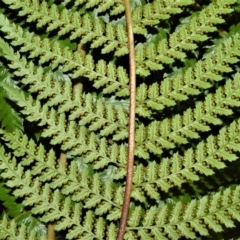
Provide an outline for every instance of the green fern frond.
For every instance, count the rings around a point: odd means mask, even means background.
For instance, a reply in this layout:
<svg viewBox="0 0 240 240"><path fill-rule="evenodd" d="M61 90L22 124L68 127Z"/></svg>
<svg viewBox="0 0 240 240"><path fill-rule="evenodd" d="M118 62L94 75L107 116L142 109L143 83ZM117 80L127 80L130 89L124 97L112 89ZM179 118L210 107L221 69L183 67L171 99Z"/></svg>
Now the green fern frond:
<svg viewBox="0 0 240 240"><path fill-rule="evenodd" d="M114 134L113 139L115 140L124 139L128 136L127 129L128 120L126 111L121 104L116 107L102 99L97 99L90 94L83 95L77 90L73 92L72 85L68 82L63 83L56 81L54 81L52 73L44 73L44 69L40 67L35 68L32 62L28 63L25 58L20 58L20 55L15 55L13 50L4 40L0 39L1 46L5 57L12 62L8 66L15 70L15 75L22 77L22 82L29 85L30 92L37 92L38 94L37 98L41 100L48 98L48 106L57 106L60 113L70 111L69 119L71 120L80 119L79 124L84 125L89 124L89 131L95 131L105 127L100 133L101 136L107 136L110 134Z"/></svg>
<svg viewBox="0 0 240 240"><path fill-rule="evenodd" d="M109 217L113 215L112 209L114 208L114 214L120 216L120 207L122 203L122 198L118 198L120 193L122 196L122 187L114 187L112 183L109 181L102 183L98 174L94 174L90 179L88 170L84 169L82 173L78 172L76 162L72 161L69 167L68 167L63 164L57 164L55 153L52 149L48 152L44 149L43 145L37 145L32 139L29 142L26 135L22 135L18 132L11 134L7 134L2 131L0 133L5 135L2 138L6 143L8 147L12 149L15 156L22 156L21 163L24 167L34 163L34 165L31 170L31 176L39 176L39 181L44 182L51 180L50 188L60 190L62 194L68 196L70 193L73 201L77 202L84 201L84 208L88 209L93 208L95 209L95 214L100 215L105 214L110 211ZM113 190L117 192L117 195L113 194Z"/></svg>
<svg viewBox="0 0 240 240"><path fill-rule="evenodd" d="M11 195L10 189L5 186L4 187L4 183L0 183L0 190L1 194L0 195L0 200L4 203L2 203L5 208L7 209L6 212L8 216L15 217L22 213L23 207L23 205L16 202L16 198L15 197Z"/></svg>
<svg viewBox="0 0 240 240"><path fill-rule="evenodd" d="M172 206L166 205L160 208L156 208L155 206L151 207L142 219L141 211L134 211L135 216L134 217L139 219L137 223L128 221L129 226L127 229L126 239L137 239L135 238L127 238L131 236L129 232L136 231L138 236L147 239L157 238L158 239L177 239L184 237L192 239L196 239L196 232L203 236L209 235L208 229L212 229L216 232L220 232L223 231L222 226L230 227L234 227L234 219L240 220L240 210L239 206L240 202L240 186L233 186L209 195L197 200L193 200L186 205L181 202L178 202Z"/></svg>
<svg viewBox="0 0 240 240"><path fill-rule="evenodd" d="M23 108L22 113L27 116L26 118L31 121L37 122L39 126L48 126L43 129L42 137L52 137L50 143L54 145L61 144L61 149L65 151L70 149L72 155L79 155L83 154L85 163L97 161L93 168L98 169L102 168L111 163L117 164L120 167L124 168L124 164L126 164L126 154L127 148L123 144L119 146L115 143L109 148L107 144L106 138L99 139L97 135L92 132L89 136L88 130L84 126L78 127L75 121L66 122L65 114L57 114L56 110L45 105L41 108L41 104L38 100L34 101L30 95L27 97L21 92L6 85L4 87L8 92L11 97L11 100L16 101L19 106Z"/></svg>
<svg viewBox="0 0 240 240"><path fill-rule="evenodd" d="M10 5L10 8L15 9L21 9L18 16L27 16L27 22L37 22L37 27L43 27L47 26L46 31L50 32L59 29L58 34L60 36L65 34L70 33L70 39L72 40L81 37L81 43L83 44L94 41L91 45L91 48L97 48L102 46L102 53L108 53L114 51L116 56L120 56L128 54L127 41L127 36L125 28L120 24L115 26L111 23L106 24L99 19L100 18L93 19L90 15L86 14L81 17L77 11L72 14L66 9L64 9L60 12L55 4L51 4L51 8L47 2L43 1L42 0L40 4L37 0L20 1L10 0L3 0L6 4ZM90 3L86 4L89 5Z"/></svg>
<svg viewBox="0 0 240 240"><path fill-rule="evenodd" d="M16 46L22 46L20 50L22 52L30 52L29 58L40 57L39 63L42 64L51 61L53 69L60 65L64 66L63 67L63 72L74 70L72 77L76 78L80 76L83 76L94 82L94 87L99 88L105 86L103 93L110 93L118 90L118 96L129 96L129 90L127 86L129 80L125 69L121 66L117 67L111 62L107 64L104 60L100 60L95 64L91 55L86 55L85 59L84 61L79 52L73 52L66 48L62 49L62 48L58 42L51 43L49 39L45 38L43 41L37 36L33 36L29 33L24 33L22 28L14 24L9 22L3 15L0 15L0 25L2 25L1 30L9 35L5 38L12 39L11 45Z"/></svg>
<svg viewBox="0 0 240 240"><path fill-rule="evenodd" d="M176 102L181 102L188 99L189 97L200 94L202 89L207 89L211 87L214 81L219 81L223 79L223 73L227 73L232 71L232 69L228 64L238 63L240 54L239 48L240 44L240 39L239 34L236 34L227 38L223 41L204 57L204 60L198 61L194 67L191 67L184 71L180 71L173 75L163 79L160 85L156 83L148 88L145 83L141 84L137 90L136 98L139 104L136 110L139 115L145 117L150 115L152 111L150 109L162 110L164 108L168 106L172 106L176 104Z"/></svg>
<svg viewBox="0 0 240 240"><path fill-rule="evenodd" d="M220 23L224 23L224 21L221 17L222 15L231 13L234 9L229 8L229 5L234 4L237 0L232 0L227 2L225 1L219 0L210 4L199 13L198 15L193 17L178 28L175 32L171 34L168 41L164 39L155 46L152 42L148 45L142 45L136 49L137 74L144 76L148 76L151 70L161 70L164 63L168 64L173 62L175 58L183 60L187 56L183 50L192 50L197 48L197 44L193 42L201 42L206 41L208 37L206 33L217 31L217 27L212 26ZM166 8L160 7L161 3L159 1L155 1L151 4L155 5L159 5L158 9L162 11L166 11ZM139 21L144 25L144 20L140 13L139 17ZM159 19L155 20L154 14L148 14L153 18L155 22L160 20ZM175 1L171 1L173 5L182 4ZM187 2L183 1L184 4L190 4L191 1ZM167 4L167 9L172 7ZM145 5L144 7L149 6Z"/></svg>
<svg viewBox="0 0 240 240"><path fill-rule="evenodd" d="M15 158L11 158L10 154L5 153L2 146L0 149L1 160L0 165L0 169L6 170L1 176L6 179L6 185L13 188L21 186L12 193L17 197L26 197L23 201L23 206L32 206L32 213L42 215L41 220L45 222L57 221L55 225L55 230L60 230L64 227L69 229L67 236L68 239L75 239L84 234L91 239L102 239L102 232L98 231L94 233L92 232L93 222L97 222L96 226L101 228L105 227L98 224L105 223L102 221L98 223L99 219L90 210L86 211L86 216L81 218L81 204L74 204L69 197L61 200L61 195L59 190L51 191L49 184L46 184L42 186L38 178L32 179L30 170L24 171L20 163L17 164ZM120 217L120 210L118 214Z"/></svg>
<svg viewBox="0 0 240 240"><path fill-rule="evenodd" d="M240 120L236 124L235 120L229 127L223 127L219 132L217 137L210 135L207 140L199 143L196 147L196 149L190 148L184 152L184 156L176 152L171 158L163 158L159 164L154 161L151 162L146 169L141 164L136 167L134 174L133 183L134 183L132 196L143 203L145 200L145 194L154 199L159 199L159 189L166 192L171 188L175 186L181 187L182 184L188 181L198 181L202 175L206 175L206 176L214 174L214 168L221 169L226 167L225 161L236 161L238 158L235 152L239 152L240 133L239 128Z"/></svg>
<svg viewBox="0 0 240 240"><path fill-rule="evenodd" d="M152 3L148 3L142 6L138 7L133 11L132 16L133 21L134 25L133 31L137 34L146 34L147 32L147 27L150 26L157 24L163 20L170 18L170 16L174 14L178 14L182 12L181 6L186 6L191 4L194 2L191 0L181 0L177 1L169 0L165 0L163 1L153 1Z"/></svg>
<svg viewBox="0 0 240 240"><path fill-rule="evenodd" d="M29 215L36 217L46 231L47 224L54 226L56 232L63 233L66 239L117 239L122 206L126 203L123 196L127 183L132 182L130 205L124 239L161 239L198 239L202 236L213 239L224 238L229 231L236 232L235 223L240 222L239 152L240 146L240 122L239 118L240 96L240 75L239 70L240 44L239 25L231 26L239 21L240 0L193 1L189 0L130 0L135 48L136 78L136 113L135 122L133 179L124 180L132 170L127 161L128 147L128 120L130 102L128 59L128 40L126 28L128 24L124 15L124 1L118 0L62 0L41 1L35 0L3 0L0 16L0 56L16 83L12 86L2 81L0 85L5 100L24 117L22 132L0 129L1 146L0 151L1 187L5 194L1 198L8 213L11 208L5 203L20 202ZM22 230L23 239L35 238L35 232L30 232L27 222L14 220L12 226L8 219L0 225L0 238L16 239ZM68 79L55 77L59 72ZM14 223L26 225L17 229ZM0 108L0 120L4 117L1 113L6 113ZM28 236L25 229L34 237Z"/></svg>
<svg viewBox="0 0 240 240"><path fill-rule="evenodd" d="M44 236L39 237L34 230L33 230L29 233L26 228L26 225L16 226L16 224L14 220L8 220L7 216L8 215L4 214L0 224L0 237L1 239L18 240L24 240L28 239L35 240L44 240L48 239Z"/></svg>
<svg viewBox="0 0 240 240"><path fill-rule="evenodd" d="M208 124L218 125L222 123L221 119L217 116L228 116L234 114L231 108L240 106L239 98L240 96L240 74L236 73L233 80L228 80L224 86L218 88L215 94L208 94L203 102L199 101L194 109L189 108L181 115L179 114L175 115L170 119L165 119L161 122L153 121L146 127L142 123L136 131L136 152L139 157L149 158L148 152L156 154L161 154L164 148L168 149L176 147L174 143L180 144L184 144L188 143L188 139L200 138L198 131L204 132L212 130L211 129Z"/></svg>

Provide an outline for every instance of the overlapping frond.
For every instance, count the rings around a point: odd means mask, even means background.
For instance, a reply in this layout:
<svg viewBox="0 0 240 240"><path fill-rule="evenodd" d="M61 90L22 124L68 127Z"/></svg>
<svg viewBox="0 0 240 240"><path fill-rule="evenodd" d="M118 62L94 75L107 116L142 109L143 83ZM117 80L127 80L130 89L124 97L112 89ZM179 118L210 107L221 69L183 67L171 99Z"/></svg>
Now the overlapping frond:
<svg viewBox="0 0 240 240"><path fill-rule="evenodd" d="M140 45L136 50L137 74L143 76L147 76L151 74L151 70L160 70L163 68L162 64L169 64L175 61L173 59L180 59L182 60L187 57L184 51L193 50L197 48L197 42L202 42L208 39L207 33L213 32L218 30L214 25L224 23L224 19L222 19L222 15L231 13L234 10L228 7L236 2L236 0L226 1L221 0L217 0L210 4L205 8L197 15L192 17L185 20L183 24L176 29L176 31L169 35L169 39L164 39L158 42L157 46L151 42L149 45ZM158 6L152 8L153 9L158 9L165 12L164 17L167 12L166 8L167 9L172 10L169 5L165 6L167 7L161 6L161 1L155 1L151 4ZM154 22L151 24L156 24L161 18L154 16L154 15L149 7L149 3L143 7L145 8L149 8L147 12L152 18ZM189 4L191 1L170 1L174 6L185 4ZM141 18L143 17L140 13L138 18L142 25L144 23L144 19ZM175 11L181 10L177 8L174 8ZM149 21L147 18L147 22Z"/></svg>
<svg viewBox="0 0 240 240"><path fill-rule="evenodd" d="M163 158L160 163L153 161L149 164L147 168L145 169L142 164L136 166L134 180L133 178L134 186L132 197L141 201L145 201L145 194L154 199L159 199L159 189L166 192L171 188L175 186L181 187L182 184L188 181L198 181L202 175L208 176L214 174L214 169L221 169L226 167L225 161L234 161L238 160L237 152L240 152L240 133L239 128L240 120L232 122L229 127L222 127L217 136L210 135L205 141L201 141L195 148L190 148L184 152L184 154L177 153L173 154L172 158Z"/></svg>
<svg viewBox="0 0 240 240"><path fill-rule="evenodd" d="M198 100L194 109L189 108L184 111L183 115L177 114L171 118L167 118L160 122L156 121L152 121L147 127L142 123L136 131L136 154L140 157L149 158L149 153L160 154L162 153L162 149L169 149L173 148L178 144L184 144L188 143L188 139L195 139L200 137L198 132L206 132L211 130L210 125L218 125L222 123L220 116L229 116L234 113L232 108L240 106L239 97L240 99L240 74L236 73L233 80L228 80L224 86L218 88L215 94L208 94L203 102Z"/></svg>
<svg viewBox="0 0 240 240"><path fill-rule="evenodd" d="M142 214L143 209L140 207L136 207L132 212L129 219L126 237L128 239L134 240L138 237L149 240L156 238L157 239L176 239L185 238L196 239L196 232L202 236L207 236L210 230L217 232L223 231L223 226L233 228L235 219L240 220L240 210L239 206L240 202L240 186L233 186L203 197L199 200L195 199L186 204L179 201L171 205L166 203L163 207L159 208L155 206L150 207L146 213ZM133 218L138 220L136 221L132 221Z"/></svg>
<svg viewBox="0 0 240 240"><path fill-rule="evenodd" d="M0 118L1 126L5 129L10 132L15 130L16 129L21 129L22 131L23 125L23 121L20 117L17 111L14 110L9 103L6 98L6 94L3 88L1 86L0 89ZM5 67L0 61L0 86L2 81L12 86L17 86L16 82L14 81L13 81L11 73L9 72L7 67Z"/></svg>
<svg viewBox="0 0 240 240"><path fill-rule="evenodd" d="M39 63L42 64L50 61L53 69L60 65L64 66L63 67L63 72L73 71L72 78L76 78L80 76L83 76L94 82L94 87L99 88L105 86L103 93L109 93L114 92L118 89L118 96L129 96L129 91L127 85L129 80L125 69L120 66L117 68L113 62L106 63L104 60L100 60L95 64L92 56L88 55L83 59L79 52L73 52L66 48L63 49L57 41L51 43L49 39L45 38L46 39L41 40L39 36L32 36L32 34L28 32L24 33L23 29L13 23L11 23L1 13L0 18L0 22L1 30L7 34L6 38L11 39L11 44L14 46L21 46L20 51L29 53L29 58L40 58Z"/></svg>
<svg viewBox="0 0 240 240"><path fill-rule="evenodd" d="M222 80L224 78L223 74L234 70L228 65L239 61L240 52L239 48L240 44L240 37L238 33L225 39L201 60L196 63L193 67L190 67L186 70L177 72L177 73L163 79L160 84L156 83L148 87L148 85L144 83L138 86L136 98L139 104L136 110L139 115L147 117L151 115L152 110L161 110L166 107L173 106L178 102L186 100L190 97L200 94L203 89L208 89L213 86L213 82Z"/></svg>

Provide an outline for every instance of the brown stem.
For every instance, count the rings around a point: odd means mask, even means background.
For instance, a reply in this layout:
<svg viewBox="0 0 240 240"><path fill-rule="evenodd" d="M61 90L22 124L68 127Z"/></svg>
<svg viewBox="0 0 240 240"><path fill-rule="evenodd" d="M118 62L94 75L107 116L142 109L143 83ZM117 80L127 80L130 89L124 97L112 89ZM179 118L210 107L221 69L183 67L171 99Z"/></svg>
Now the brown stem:
<svg viewBox="0 0 240 240"><path fill-rule="evenodd" d="M55 240L55 232L54 225L52 224L48 224L47 233L47 239L50 240Z"/></svg>
<svg viewBox="0 0 240 240"><path fill-rule="evenodd" d="M61 152L59 160L59 162L65 165L67 164L67 160L66 153Z"/></svg>
<svg viewBox="0 0 240 240"><path fill-rule="evenodd" d="M135 134L135 108L136 82L135 65L134 42L133 29L131 16L130 1L128 0L124 0L126 20L127 24L128 34L129 58L130 70L130 104L129 123L129 127L128 132L129 130L128 147L128 156L127 169L126 184L124 196L124 203L122 208L122 212L119 229L118 233L117 240L122 240L125 233L130 201L132 185L133 169L134 158Z"/></svg>
<svg viewBox="0 0 240 240"><path fill-rule="evenodd" d="M74 82L73 87L74 91L77 88L79 88L82 92L83 90L84 77L78 77ZM84 59L86 55L86 52L85 45L84 45L80 43L81 44L78 44L77 50Z"/></svg>

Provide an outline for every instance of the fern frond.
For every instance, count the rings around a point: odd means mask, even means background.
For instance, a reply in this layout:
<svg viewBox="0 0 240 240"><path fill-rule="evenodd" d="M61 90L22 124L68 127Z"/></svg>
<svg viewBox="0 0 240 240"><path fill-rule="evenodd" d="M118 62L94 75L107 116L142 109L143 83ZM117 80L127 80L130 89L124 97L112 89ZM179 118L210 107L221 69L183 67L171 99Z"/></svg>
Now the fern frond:
<svg viewBox="0 0 240 240"><path fill-rule="evenodd" d="M67 236L68 239L75 239L84 235L88 236L88 239L101 239L102 233L99 231L95 231L101 235L96 235L92 230L94 221L97 221L96 227L104 228L104 223L102 220L99 224L98 219L90 210L86 211L85 217L81 216L81 204L74 204L69 197L61 200L61 195L59 190L51 191L49 184L41 185L38 178L32 178L29 170L24 172L21 164L16 162L15 158L11 158L10 154L6 154L1 146L0 151L1 160L0 169L5 170L1 177L6 178L6 185L13 188L20 187L12 193L17 197L25 197L22 203L25 206L32 206L32 213L42 215L41 220L44 222L56 221L55 228L56 230L69 229Z"/></svg>
<svg viewBox="0 0 240 240"><path fill-rule="evenodd" d="M169 191L169 189L175 186L181 187L182 184L188 181L198 181L202 175L206 175L206 176L214 174L214 168L221 169L226 167L225 161L236 161L238 158L235 152L240 152L240 133L239 128L240 120L237 122L232 122L229 127L223 127L219 132L217 137L210 135L207 140L199 143L196 147L196 149L190 148L184 152L184 156L178 153L173 154L172 158L165 158L161 159L161 163L159 164L154 161L150 163L145 170L142 164L141 164L136 167L134 174L133 183L134 183L132 196L139 201L145 201L145 193L153 199L159 199L159 188L163 191Z"/></svg>
<svg viewBox="0 0 240 240"><path fill-rule="evenodd" d="M128 232L137 232L137 235L145 239L155 238L160 239L179 239L183 237L192 239L196 239L196 232L203 236L205 236L209 234L208 228L218 232L224 231L223 230L222 226L234 228L234 219L240 220L240 210L239 206L240 202L240 186L234 186L204 197L198 200L195 199L185 205L181 201L171 206L166 204L161 208L151 207L144 218L141 216L140 212L136 214L135 218L140 218L139 223L135 224L128 222L129 226L127 229Z"/></svg>
<svg viewBox="0 0 240 240"><path fill-rule="evenodd" d="M21 135L19 131L12 134L8 134L1 130L1 134L4 134L2 138L6 143L9 148L13 150L14 155L18 157L22 155L21 165L26 166L34 164L31 170L31 175L35 177L39 174L39 181L44 182L51 180L50 188L55 189L59 189L63 195L69 196L70 193L73 201L78 202L84 201L84 208L88 209L95 208L95 214L100 215L105 214L110 211L112 216L112 210L114 207L114 212L120 216L120 207L122 203L122 198L117 198L122 193L122 187L114 187L112 183L109 181L102 183L98 174L94 174L91 178L87 169L80 173L78 170L76 161L72 161L69 167L68 167L63 164L57 164L55 153L52 149L47 153L42 144L38 145L32 140L28 140L26 135ZM114 189L118 194L112 194Z"/></svg>
<svg viewBox="0 0 240 240"><path fill-rule="evenodd" d="M14 131L16 129L22 130L23 128L23 121L20 117L18 113L9 103L6 99L6 94L5 90L1 86L1 82L3 82L12 86L17 87L17 83L13 80L13 77L5 66L1 63L0 64L0 120L2 128L10 132ZM3 50L3 46L0 45L0 55L2 56L4 55Z"/></svg>
<svg viewBox="0 0 240 240"><path fill-rule="evenodd" d="M100 60L95 64L91 55L86 55L85 59L84 61L79 52L73 52L66 48L62 49L58 42L51 43L49 39L45 38L46 39L42 40L37 36L33 36L28 32L24 33L23 29L15 24L11 23L0 13L0 25L2 25L1 30L9 35L5 37L12 40L11 44L14 46L22 46L19 51L26 52L30 52L29 58L40 57L39 63L42 64L51 61L53 69L60 65L64 66L63 67L63 72L73 70L72 78L76 78L80 76L83 76L94 82L94 87L99 88L105 86L103 93L109 93L114 92L118 90L117 96L129 96L129 90L127 85L129 80L125 69L121 66L117 67L111 62L107 64L104 60Z"/></svg>
<svg viewBox="0 0 240 240"><path fill-rule="evenodd" d="M240 37L238 33L224 40L209 53L205 56L203 60L198 61L194 67L190 67L184 72L180 71L175 74L164 79L161 84L155 83L148 88L145 83L141 84L137 90L136 98L139 104L137 107L136 112L141 116L150 116L151 113L151 109L156 110L161 110L166 107L175 105L177 103L185 100L192 96L200 94L202 89L207 89L211 87L214 81L219 81L223 79L223 73L227 73L232 71L232 69L228 64L238 63L240 54L239 48L240 44Z"/></svg>
<svg viewBox="0 0 240 240"><path fill-rule="evenodd" d="M164 0L162 1L153 1L152 3L148 3L142 6L140 6L135 9L134 10L132 14L133 24L134 28L133 29L134 33L139 34L143 34L147 33L147 26L152 26L157 24L161 21L170 18L170 16L174 14L178 14L182 12L181 6L186 6L191 4L194 2L191 0L181 0L177 1L169 0Z"/></svg>
<svg viewBox="0 0 240 240"><path fill-rule="evenodd" d="M88 130L83 126L79 128L75 122L71 121L68 123L65 122L65 114L57 114L56 110L45 105L41 108L41 104L38 100L34 101L33 100L30 94L29 97L25 97L23 93L6 85L3 85L8 92L11 97L11 100L16 101L19 106L23 108L22 112L30 122L31 121L37 122L39 126L48 126L43 130L42 137L52 137L50 143L54 145L61 144L61 149L65 151L70 149L72 155L80 155L85 156L83 160L87 163L97 161L93 168L98 169L102 168L112 162L118 165L123 167L126 162L126 146L122 144L119 146L115 143L109 148L107 144L107 140L104 138L99 139L93 132L89 135ZM112 159L112 156L117 157Z"/></svg>
<svg viewBox="0 0 240 240"><path fill-rule="evenodd" d="M126 111L122 105L114 106L110 103L106 103L103 99L97 99L90 94L84 95L77 90L73 92L72 85L68 82L64 82L54 81L52 72L44 73L44 69L40 67L35 68L33 62L27 62L24 57L20 58L19 54L14 54L13 49L2 39L0 39L1 46L5 57L12 62L8 66L15 70L14 75L22 77L21 82L29 85L29 91L38 93L37 97L39 100L48 98L47 106L57 106L59 113L70 111L69 119L71 120L80 119L79 125L84 125L89 124L89 131L95 131L105 127L100 133L101 136L108 136L109 134L113 134L113 139L117 140L126 138L128 134L127 129L128 120Z"/></svg>
<svg viewBox="0 0 240 240"><path fill-rule="evenodd" d="M104 13L108 11L110 15L117 15L123 13L124 13L124 6L122 1L120 0L113 0L115 1L109 0L104 1L98 0L92 0L88 1L84 0L78 0L74 2L75 7L76 6L81 5L85 2L86 9L88 9L94 7L95 7L97 13Z"/></svg>
<svg viewBox="0 0 240 240"><path fill-rule="evenodd" d="M8 216L15 217L19 215L20 215L23 210L23 205L16 202L16 198L11 194L10 189L5 186L4 187L4 183L0 183L0 190L1 194L0 195L0 199L2 203L2 205L6 208L6 212Z"/></svg>
<svg viewBox="0 0 240 240"><path fill-rule="evenodd" d="M217 31L217 28L212 25L226 22L221 17L222 15L231 13L233 10L229 6L237 1L233 0L226 2L221 0L217 0L210 4L205 8L196 16L195 16L190 19L186 20L184 24L178 28L175 32L171 34L168 41L165 39L161 40L156 46L152 42L148 45L143 45L139 46L136 50L137 74L144 76L148 76L151 70L160 70L163 68L162 64L164 63L168 64L173 62L175 58L183 60L187 56L183 50L192 50L197 48L197 44L195 42L199 42L207 41L208 37L206 33ZM159 5L157 8L161 11L168 12L169 5L164 7L160 7L161 3L157 0L150 4ZM155 21L159 21L159 17L155 19L154 15L150 10L149 14ZM140 13L139 20L142 26L144 23L144 19ZM174 5L181 4L181 3L174 1L170 1ZM185 4L190 4L191 1L187 2L185 1L181 1ZM146 4L144 8L147 6Z"/></svg>
<svg viewBox="0 0 240 240"><path fill-rule="evenodd" d="M78 12L71 13L68 9L64 9L60 12L55 4L51 4L50 7L47 2L43 1L42 0L40 4L37 0L18 1L12 0L2 0L7 4L13 9L21 9L18 14L20 16L26 16L28 22L37 22L37 27L43 27L47 26L46 31L50 32L59 29L58 34L59 36L64 35L69 32L71 40L81 37L81 43L84 44L91 42L91 48L95 48L102 47L102 53L108 53L114 51L115 56L120 56L128 54L127 41L127 34L125 28L120 24L116 25L116 26L111 23L106 24L98 18L94 19L88 14L80 17ZM86 4L89 5L90 3Z"/></svg>
<svg viewBox="0 0 240 240"><path fill-rule="evenodd" d="M142 123L136 131L136 154L140 157L149 158L148 152L156 154L161 154L163 149L175 148L175 143L180 144L184 144L188 143L188 139L195 139L200 137L198 131L204 132L212 130L211 129L208 124L218 125L222 123L221 119L217 116L228 116L234 114L231 108L240 106L239 97L240 99L240 73L236 73L233 80L228 80L224 86L218 88L215 94L208 94L204 102L198 101L194 109L188 108L183 115L178 114L173 116L171 119L165 119L161 122L153 121L146 127Z"/></svg>
<svg viewBox="0 0 240 240"><path fill-rule="evenodd" d="M33 229L30 234L26 228L26 225L16 226L16 224L14 220L8 220L6 214L4 214L1 221L0 226L0 239L19 240L24 240L28 239L35 240L46 240L48 239L44 236L39 237Z"/></svg>

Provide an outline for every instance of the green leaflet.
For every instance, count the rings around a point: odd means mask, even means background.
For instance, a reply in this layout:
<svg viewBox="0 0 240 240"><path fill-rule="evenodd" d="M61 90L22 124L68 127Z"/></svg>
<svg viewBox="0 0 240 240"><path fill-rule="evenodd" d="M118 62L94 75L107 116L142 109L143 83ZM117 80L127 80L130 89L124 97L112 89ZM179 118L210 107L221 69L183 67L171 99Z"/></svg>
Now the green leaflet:
<svg viewBox="0 0 240 240"><path fill-rule="evenodd" d="M121 87L123 91L119 91L119 96L124 96L128 95L128 90L125 83L128 83L128 78L126 74L124 69L120 67L116 68L112 63L107 64L104 60L99 60L95 67L93 59L91 55L87 55L85 59L77 52L72 52L66 48L62 49L59 43L56 41L52 44L49 39L46 38L42 40L36 36L32 39L32 35L27 32L25 34L22 28L13 24L10 24L9 20L2 15L0 15L0 19L2 26L1 30L6 33L9 33L7 39L13 39L12 45L15 46L23 45L20 51L25 52L31 51L30 58L39 57L41 58L40 63L43 64L47 62L52 61L52 67L53 69L60 65L64 63L63 72L75 69L72 78L76 78L80 76L88 77L90 81L95 81L95 87L98 88L110 83L110 86L106 86L105 93L110 93ZM111 75L104 76L103 73L107 67L109 71L113 71L118 77L117 81L111 77ZM29 45L24 44L28 40ZM53 58L52 53L56 53Z"/></svg>
<svg viewBox="0 0 240 240"><path fill-rule="evenodd" d="M136 98L140 103L140 107L146 109L147 112L142 111L142 109L137 109L137 113L142 116L150 116L151 112L151 108L154 110L160 110L164 108L164 106L171 106L176 105L177 102L181 102L187 100L189 97L201 94L200 93L200 89L207 89L214 85L210 82L217 81L221 81L223 78L221 74L225 72L231 72L232 70L229 66L225 66L226 63L235 63L239 61L237 57L240 55L239 49L239 34L230 37L213 49L210 53L206 55L204 60L198 61L195 66L179 72L170 77L164 78L160 85L155 83L155 86L148 89L145 83L141 85L141 90L138 91ZM156 94L157 91L160 94ZM145 94L148 93L148 96ZM225 51L224 53L223 48Z"/></svg>
<svg viewBox="0 0 240 240"><path fill-rule="evenodd" d="M91 227L90 223L93 221L93 211L87 211L86 216L87 217L82 220L82 224L79 224L80 219L80 215L81 205L77 203L75 204L72 203L70 198L61 198L60 190L51 191L50 187L47 183L42 189L38 178L32 179L30 171L24 173L25 178L22 181L21 177L23 173L23 168L19 163L16 168L16 161L14 157L11 161L10 159L10 155L4 153L4 149L1 147L0 151L2 161L0 165L1 170L8 169L8 165L12 166L11 167L11 171L8 171L1 175L4 178L11 178L5 184L10 187L17 186L22 186L24 187L15 190L14 193L15 196L21 197L25 196L25 200L23 201L23 205L30 206L35 205L32 211L35 214L44 214L41 218L42 221L45 222L61 219L55 226L56 229L61 229L66 223L69 227L77 224L78 227L71 230L68 235L69 239L73 239L85 232L87 233L89 237L95 237L100 238L100 236L89 232ZM97 224L97 227L103 228L104 221L101 225ZM74 215L69 215L71 211L72 208ZM71 217L71 223L68 221ZM49 199L50 195L53 198ZM58 206L60 207L56 212ZM28 182L30 184L25 184Z"/></svg>
<svg viewBox="0 0 240 240"><path fill-rule="evenodd" d="M10 193L10 189L9 189L1 183L0 186L0 193L1 191L0 199L3 203L3 205L7 210L7 212L8 216L15 217L21 214L22 210L23 210L23 206L20 204L16 203L16 198L11 195Z"/></svg>

